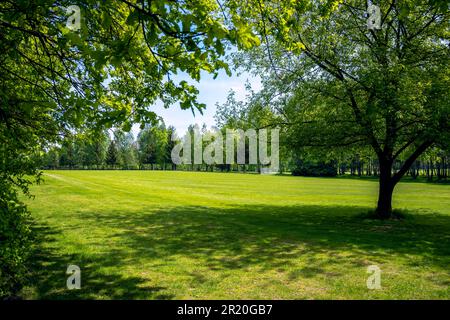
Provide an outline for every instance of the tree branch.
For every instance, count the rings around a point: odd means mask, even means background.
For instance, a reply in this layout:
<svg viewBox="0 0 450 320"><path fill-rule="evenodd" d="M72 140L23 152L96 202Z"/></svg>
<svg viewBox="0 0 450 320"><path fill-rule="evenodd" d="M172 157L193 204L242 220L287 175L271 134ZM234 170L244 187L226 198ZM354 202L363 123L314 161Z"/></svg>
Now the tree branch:
<svg viewBox="0 0 450 320"><path fill-rule="evenodd" d="M400 170L397 173L396 172L392 178L394 185L398 182L400 181L400 180L409 169L416 159L427 149L435 142L428 140L427 140L421 144L410 156L404 163Z"/></svg>

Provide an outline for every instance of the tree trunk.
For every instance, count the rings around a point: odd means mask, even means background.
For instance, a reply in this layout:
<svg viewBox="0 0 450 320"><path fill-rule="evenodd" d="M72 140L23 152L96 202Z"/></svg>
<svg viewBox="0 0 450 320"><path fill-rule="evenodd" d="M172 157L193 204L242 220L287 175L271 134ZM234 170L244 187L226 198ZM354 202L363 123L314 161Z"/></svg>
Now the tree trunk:
<svg viewBox="0 0 450 320"><path fill-rule="evenodd" d="M379 191L378 202L376 212L377 217L381 219L388 219L391 217L392 211L392 198L394 187L391 183L387 183L383 185L380 180L380 186Z"/></svg>
<svg viewBox="0 0 450 320"><path fill-rule="evenodd" d="M376 212L376 216L381 219L390 219L392 212L392 197L395 184L391 175L392 163L388 161L380 161L380 168L379 191L378 200Z"/></svg>
<svg viewBox="0 0 450 320"><path fill-rule="evenodd" d="M392 195L395 186L411 167L413 164L422 153L434 143L430 140L426 140L408 157L404 163L396 173L392 175L393 160L395 156L393 158L392 153L386 153L382 154L381 151L378 155L379 181L379 195L376 213L377 217L383 219L387 219L391 217L392 211Z"/></svg>

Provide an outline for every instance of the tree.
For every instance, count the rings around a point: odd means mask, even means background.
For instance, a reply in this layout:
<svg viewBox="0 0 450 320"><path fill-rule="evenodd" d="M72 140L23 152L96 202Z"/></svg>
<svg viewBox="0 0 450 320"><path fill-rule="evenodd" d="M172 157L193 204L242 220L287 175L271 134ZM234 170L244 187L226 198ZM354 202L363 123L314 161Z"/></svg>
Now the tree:
<svg viewBox="0 0 450 320"><path fill-rule="evenodd" d="M98 169L105 164L108 146L108 143L110 140L108 133L104 131L95 131L89 133L87 137L86 147L86 151L88 159L89 165L94 166Z"/></svg>
<svg viewBox="0 0 450 320"><path fill-rule="evenodd" d="M175 146L178 142L176 133L176 128L172 126L169 126L166 132L167 134L167 142L164 154L164 163L172 163L172 170L176 170L176 166L177 165L172 162L171 153Z"/></svg>
<svg viewBox="0 0 450 320"><path fill-rule="evenodd" d="M111 140L111 141L108 148L106 156L106 164L113 168L114 168L117 166L118 162L118 155L119 157L118 151L115 140Z"/></svg>
<svg viewBox="0 0 450 320"><path fill-rule="evenodd" d="M137 166L136 152L133 133L126 133L120 130L115 130L114 135L118 150L118 161L120 166L124 169L129 169L136 168Z"/></svg>
<svg viewBox="0 0 450 320"><path fill-rule="evenodd" d="M59 166L59 149L54 146L53 146L48 149L43 157L42 165L46 168L53 169L57 169Z"/></svg>
<svg viewBox="0 0 450 320"><path fill-rule="evenodd" d="M253 129L257 130L261 129L265 129L276 123L281 123L282 119L271 106L267 102L264 94L256 93L253 91L250 84L246 82L246 88L247 94L244 101L236 99L236 94L232 89L228 94L226 102L222 104L216 104L216 113L214 117L216 122L217 126L221 128L224 134L226 134L226 129L230 129L234 130L239 129L244 130ZM248 139L245 138L245 156L247 163L249 159L249 148ZM282 154L286 153L286 149L282 146L281 150ZM261 169L259 162L256 167L259 173ZM246 164L242 165L244 171L246 171ZM239 141L239 136L235 138Z"/></svg>
<svg viewBox="0 0 450 320"><path fill-rule="evenodd" d="M139 160L141 164L150 164L153 170L155 164L164 165L166 148L167 142L167 134L164 123L153 126L147 126L140 132L138 136L138 140Z"/></svg>
<svg viewBox="0 0 450 320"><path fill-rule="evenodd" d="M89 156L91 155L88 149L88 145L87 136L84 134L79 133L73 136L73 166L74 166L78 168L83 168L87 167L92 164L92 162L93 158Z"/></svg>
<svg viewBox="0 0 450 320"><path fill-rule="evenodd" d="M74 144L74 140L73 136L69 136L63 140L60 152L60 160L59 162L61 166L66 167L72 168L75 164L75 155Z"/></svg>
<svg viewBox="0 0 450 320"><path fill-rule="evenodd" d="M393 192L396 185L419 156L433 145L448 145L450 133L450 108L449 103L450 71L449 47L450 33L448 22L450 18L449 1L416 0L375 2L381 9L380 28L368 28L367 1L346 1L324 6L319 2L311 2L305 5L276 2L265 2L256 0L248 13L251 20L259 29L265 44L246 55L247 67L254 68L262 74L266 93L271 96L271 105L278 106L285 124L291 126L292 145L299 147L329 147L370 146L377 157L379 164L379 192L376 216L383 219L391 217ZM395 171L392 164L403 158L401 166Z"/></svg>
<svg viewBox="0 0 450 320"><path fill-rule="evenodd" d="M162 169L165 165L165 163L166 159L165 154L167 146L168 140L167 130L164 123L163 122L158 126L154 126L152 129L152 134L154 138L155 142L155 163L159 164L159 165Z"/></svg>

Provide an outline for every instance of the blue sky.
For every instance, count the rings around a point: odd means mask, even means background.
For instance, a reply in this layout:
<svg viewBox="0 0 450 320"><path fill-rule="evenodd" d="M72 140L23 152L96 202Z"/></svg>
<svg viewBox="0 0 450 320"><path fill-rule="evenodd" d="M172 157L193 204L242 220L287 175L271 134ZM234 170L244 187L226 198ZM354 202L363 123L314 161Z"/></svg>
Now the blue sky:
<svg viewBox="0 0 450 320"><path fill-rule="evenodd" d="M227 96L230 90L235 90L237 99L244 99L246 93L245 88L245 84L248 79L254 91L259 91L261 87L261 83L260 78L247 73L237 75L235 71L231 77L227 76L225 72L221 71L216 79L213 79L213 76L206 73L202 73L200 82L197 83L195 80L191 80L187 77L182 75L171 77L176 81L186 80L190 83L195 84L199 91L198 101L206 104L206 110L204 110L203 115L197 112L193 115L191 110L182 110L178 103L166 109L159 102L154 105L154 111L163 118L166 125L173 125L177 130L178 134L184 134L189 125L197 123L201 126L204 122L209 128L215 124L214 115L216 110L215 106L216 102L222 103L226 101ZM136 135L139 130L137 125L132 129Z"/></svg>

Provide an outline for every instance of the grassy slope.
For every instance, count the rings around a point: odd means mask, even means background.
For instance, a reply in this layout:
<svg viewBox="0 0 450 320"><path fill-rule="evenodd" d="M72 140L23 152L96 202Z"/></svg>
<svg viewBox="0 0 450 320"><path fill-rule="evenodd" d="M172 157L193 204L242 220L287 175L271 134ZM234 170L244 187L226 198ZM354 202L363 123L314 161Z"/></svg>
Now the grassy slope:
<svg viewBox="0 0 450 320"><path fill-rule="evenodd" d="M112 172L51 171L46 173L46 183L34 189L36 199L29 202L40 236L34 267L39 275L25 293L27 298L139 298L150 299L195 298L308 299L336 298L345 299L389 298L394 299L450 298L450 186L416 183L402 183L396 189L394 203L396 208L408 208L407 220L386 222L364 219L360 216L374 206L377 190L377 182L361 180L209 173L116 171ZM65 290L67 264L80 265L82 272L82 289L77 291ZM382 290L367 290L367 266L376 264L382 269Z"/></svg>

